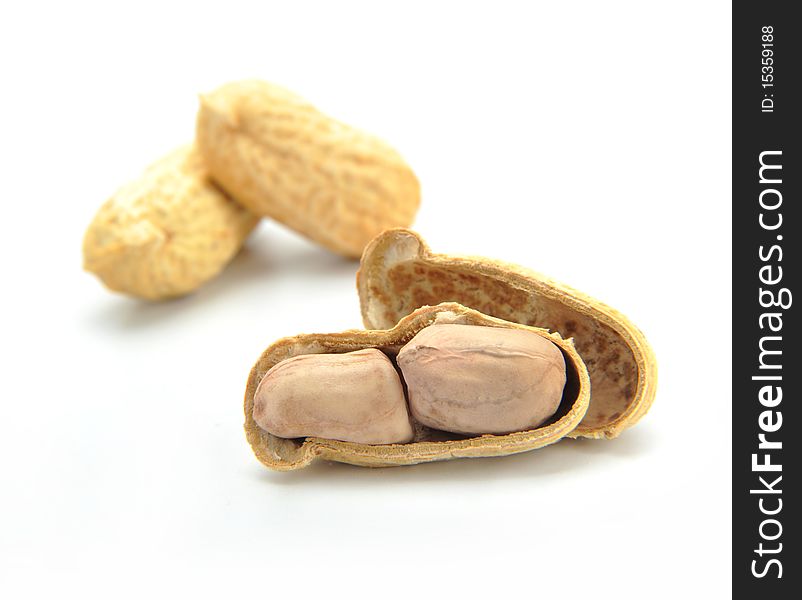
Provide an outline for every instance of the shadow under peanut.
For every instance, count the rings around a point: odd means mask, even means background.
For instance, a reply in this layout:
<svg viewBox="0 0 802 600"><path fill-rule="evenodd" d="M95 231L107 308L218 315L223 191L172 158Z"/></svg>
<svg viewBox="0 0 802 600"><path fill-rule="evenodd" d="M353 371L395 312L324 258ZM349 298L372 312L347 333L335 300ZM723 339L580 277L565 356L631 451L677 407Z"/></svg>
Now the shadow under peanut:
<svg viewBox="0 0 802 600"><path fill-rule="evenodd" d="M165 322L174 322L189 318L199 311L204 311L216 305L243 306L258 299L264 303L277 287L306 278L338 285L352 286L359 263L339 256L288 232L279 232L274 228L260 228L251 237L238 254L223 270L220 274L187 296L165 301L148 301L124 296L100 289L98 293L110 295L109 301L99 310L93 311L86 321L88 326L122 333L156 327Z"/></svg>
<svg viewBox="0 0 802 600"><path fill-rule="evenodd" d="M643 426L625 432L614 440L564 439L550 446L514 455L497 457L458 459L400 467L368 468L319 460L304 469L288 472L275 472L263 469L256 472L259 479L271 485L290 486L317 485L321 483L334 488L372 481L386 485L404 486L412 483L454 481L480 482L490 480L513 480L545 478L598 469L611 460L625 460L650 453L658 446L648 427Z"/></svg>

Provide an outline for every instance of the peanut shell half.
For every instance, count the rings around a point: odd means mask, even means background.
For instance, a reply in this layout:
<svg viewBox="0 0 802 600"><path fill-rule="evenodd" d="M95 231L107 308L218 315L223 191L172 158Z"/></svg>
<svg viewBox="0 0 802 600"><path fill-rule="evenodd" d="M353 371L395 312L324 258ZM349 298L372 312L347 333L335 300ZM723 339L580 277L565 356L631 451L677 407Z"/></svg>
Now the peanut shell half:
<svg viewBox="0 0 802 600"><path fill-rule="evenodd" d="M654 400L657 378L656 359L643 334L621 313L582 293L531 270L491 259L434 254L419 235L406 229L393 229L380 235L365 249L357 279L363 322L367 329L388 328L419 307L444 302L456 302L501 319L536 327L542 327L572 338L590 374L592 392L588 411L580 425L570 433L570 437L613 438L638 421L648 410Z"/></svg>
<svg viewBox="0 0 802 600"><path fill-rule="evenodd" d="M253 367L248 378L244 404L246 436L257 458L267 467L277 470L291 470L305 467L317 458L369 467L406 465L465 457L484 457L509 455L549 445L568 435L579 424L587 409L590 391L587 371L571 340L564 339L558 334L494 318L454 303L444 303L437 306L424 307L414 311L388 330L353 330L330 334L304 334L279 340L267 348ZM502 435L486 435L471 437L430 429L416 422L414 441L405 444L371 445L314 438L284 439L271 435L259 427L253 418L253 398L260 381L271 367L283 360L303 354L328 353L342 353L368 348L377 348L394 358L402 346L424 328L435 323L453 323L530 330L554 343L565 356L567 379L561 404L554 416L539 428Z"/></svg>

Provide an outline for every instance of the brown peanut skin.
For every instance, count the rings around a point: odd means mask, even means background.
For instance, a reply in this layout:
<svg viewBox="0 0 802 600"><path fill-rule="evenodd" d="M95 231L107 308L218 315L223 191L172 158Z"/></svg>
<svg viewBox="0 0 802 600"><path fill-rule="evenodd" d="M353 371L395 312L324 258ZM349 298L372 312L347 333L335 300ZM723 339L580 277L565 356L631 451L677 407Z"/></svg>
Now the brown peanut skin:
<svg viewBox="0 0 802 600"><path fill-rule="evenodd" d="M333 251L351 258L358 258L369 241L385 229L409 225L413 220L420 202L420 186L414 173L398 153L383 141L332 119L295 94L278 86L260 81L241 81L227 84L202 97L197 119L196 142L214 180L244 206L256 214L273 218Z"/></svg>
<svg viewBox="0 0 802 600"><path fill-rule="evenodd" d="M429 427L462 434L502 434L536 428L554 414L559 406L566 381L565 361L559 349L548 340L529 331L493 328L454 324L440 324L425 328L399 351L398 362L408 389L410 409L415 420Z"/></svg>

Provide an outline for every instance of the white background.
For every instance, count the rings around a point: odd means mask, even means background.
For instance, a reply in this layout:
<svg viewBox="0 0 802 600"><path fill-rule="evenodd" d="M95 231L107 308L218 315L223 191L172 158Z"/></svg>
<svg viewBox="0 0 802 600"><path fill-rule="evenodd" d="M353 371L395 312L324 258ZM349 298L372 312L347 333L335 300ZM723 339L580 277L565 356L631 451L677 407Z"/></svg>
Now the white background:
<svg viewBox="0 0 802 600"><path fill-rule="evenodd" d="M172 3L139 1L131 4L69 2L4 4L0 12L0 159L2 178L2 383L0 426L0 595L6 598L58 597L288 597L292 594L361 597L567 597L626 598L727 597L730 589L730 413L731 389L730 272L730 8L727 2L642 2L444 3ZM403 153L422 180L423 201L416 227L436 251L490 256L535 268L601 299L631 317L653 343L660 365L659 395L649 415L615 441L568 441L524 455L375 470L323 463L295 473L270 473L254 459L243 435L241 402L247 373L261 350L281 336L361 327L353 264L267 222L223 275L190 298L154 305L110 294L81 269L80 238L99 204L152 160L192 137L198 93L240 77L262 77L282 84L309 98L326 112L383 136Z"/></svg>

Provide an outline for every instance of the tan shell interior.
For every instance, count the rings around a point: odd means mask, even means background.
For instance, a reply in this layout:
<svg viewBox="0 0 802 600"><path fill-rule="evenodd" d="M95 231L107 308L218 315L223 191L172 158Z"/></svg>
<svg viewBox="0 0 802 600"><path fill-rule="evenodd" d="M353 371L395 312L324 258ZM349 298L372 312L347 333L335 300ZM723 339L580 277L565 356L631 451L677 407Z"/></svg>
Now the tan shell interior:
<svg viewBox="0 0 802 600"><path fill-rule="evenodd" d="M459 323L496 327L521 328L525 326L495 319L453 303L447 303L434 307L427 307L414 311L389 331L349 331L333 334L306 334L280 340L269 347L255 364L249 376L244 403L246 435L258 459L269 468L287 471L305 466L318 457L365 466L387 466L419 463L467 456L496 456L521 452L550 444L567 435L580 422L586 411L590 392L587 371L571 341L539 329L528 328L547 338L560 348L566 360L567 381L559 409L551 419L537 429L504 435L465 436L432 429L415 422L415 438L412 443L375 446L315 438L281 439L262 430L252 418L253 399L257 386L269 369L280 361L302 354L329 353L343 353L366 348L379 348L394 361L399 350L421 329L436 322Z"/></svg>
<svg viewBox="0 0 802 600"><path fill-rule="evenodd" d="M516 266L481 258L457 257L432 254L419 235L407 230L397 229L386 232L377 238L366 248L358 278L358 286L364 323L367 328L388 328L418 307L447 302L456 302L501 319L556 331L566 338L572 337L590 375L592 391L588 412L572 437L614 437L645 414L653 399L656 380L656 364L652 353L642 334L621 314L597 301L534 272Z"/></svg>

